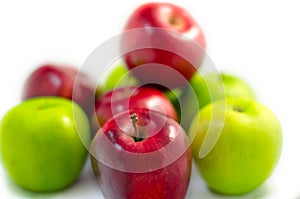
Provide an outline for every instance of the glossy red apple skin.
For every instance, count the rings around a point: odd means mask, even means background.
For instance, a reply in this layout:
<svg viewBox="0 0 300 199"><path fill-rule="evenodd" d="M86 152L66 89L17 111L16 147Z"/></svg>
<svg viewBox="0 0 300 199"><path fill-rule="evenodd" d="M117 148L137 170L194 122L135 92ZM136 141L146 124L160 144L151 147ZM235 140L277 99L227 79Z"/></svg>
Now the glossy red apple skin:
<svg viewBox="0 0 300 199"><path fill-rule="evenodd" d="M74 101L80 105L85 111L89 116L93 110L93 105L90 103L95 101L95 94L93 88L94 84L90 78L86 74L81 73L75 68L70 66L66 66L54 64L46 64L40 66L33 71L28 77L25 82L23 89L22 95L22 99L25 100L33 97L46 96L57 96L66 98ZM76 82L76 93L74 90L75 80Z"/></svg>
<svg viewBox="0 0 300 199"><path fill-rule="evenodd" d="M101 126L107 121L114 115L125 110L131 109L142 108L159 111L163 113L177 121L177 113L174 107L167 97L160 90L145 86L143 87L129 87L119 88L108 92L98 98L95 105L95 109L98 121Z"/></svg>
<svg viewBox="0 0 300 199"><path fill-rule="evenodd" d="M120 113L111 118L97 133L91 145L92 161L93 168L99 182L103 195L107 198L140 199L146 198L165 199L184 199L189 185L192 159L188 139L184 131L177 122L158 112L145 109L138 109ZM138 122L142 126L147 126L142 131L144 139L141 141L135 141L136 135L130 117L135 112L138 118ZM163 162L170 160L170 163L163 165ZM147 156L148 153L153 153L152 156Z"/></svg>
<svg viewBox="0 0 300 199"><path fill-rule="evenodd" d="M129 69L137 68L142 65L149 64L148 66L144 66L139 70L133 70L132 73L143 83L155 82L169 88L182 87L190 79L202 62L206 45L204 34L201 28L189 13L179 6L169 3L162 3L157 2L153 3L148 3L141 6L136 9L129 18L123 31L131 30L128 34L124 34L121 44L122 53L125 53L124 57L126 64ZM159 67L159 65L164 65L173 69L181 75L181 77L176 77L176 74ZM159 30L148 28L153 27L159 28ZM132 31L138 28L138 31Z"/></svg>

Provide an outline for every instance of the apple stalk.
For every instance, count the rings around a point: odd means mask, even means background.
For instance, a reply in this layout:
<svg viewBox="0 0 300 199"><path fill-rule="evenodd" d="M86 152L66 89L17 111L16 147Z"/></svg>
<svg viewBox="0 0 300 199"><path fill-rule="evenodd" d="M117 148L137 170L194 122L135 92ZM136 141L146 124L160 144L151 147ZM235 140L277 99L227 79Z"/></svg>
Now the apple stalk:
<svg viewBox="0 0 300 199"><path fill-rule="evenodd" d="M143 140L142 136L141 135L140 131L139 131L137 126L138 118L136 113L134 113L130 116L132 123L135 133L134 140L135 142L139 142Z"/></svg>

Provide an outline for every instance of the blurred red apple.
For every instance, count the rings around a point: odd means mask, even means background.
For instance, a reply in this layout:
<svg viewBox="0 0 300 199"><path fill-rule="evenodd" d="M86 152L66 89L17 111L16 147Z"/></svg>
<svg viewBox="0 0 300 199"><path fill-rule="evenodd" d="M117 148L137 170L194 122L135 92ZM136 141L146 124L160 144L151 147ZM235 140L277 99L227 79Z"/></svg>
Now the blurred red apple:
<svg viewBox="0 0 300 199"><path fill-rule="evenodd" d="M85 111L89 116L93 110L93 104L91 103L95 98L95 94L93 88L93 82L88 76L84 74L79 72L76 68L68 66L63 66L51 64L47 64L39 67L32 72L28 77L25 82L23 89L22 98L23 100L34 97L43 96L57 96L66 98L74 101L80 105ZM74 90L75 80L76 82L76 93Z"/></svg>
<svg viewBox="0 0 300 199"><path fill-rule="evenodd" d="M204 35L200 27L190 14L181 7L168 3L148 3L137 8L129 18L124 30L124 33L121 42L121 47L128 69L137 69L130 71L143 83L152 83L160 84L168 88L182 87L191 78L201 64L204 56L204 52L206 45ZM142 66L141 68L137 66Z"/></svg>
<svg viewBox="0 0 300 199"><path fill-rule="evenodd" d="M98 121L101 126L114 115L118 113L129 109L142 108L158 111L176 120L177 120L177 115L176 111L174 107L167 97L160 91L154 88L148 87L127 87L129 88L123 87L125 88L119 88L108 92L99 97L96 102L95 109Z"/></svg>
<svg viewBox="0 0 300 199"><path fill-rule="evenodd" d="M176 121L158 112L145 109L137 109L119 113L106 122L104 126L98 131L91 145L91 158L94 171L97 177L103 194L105 198L144 199L153 198L158 199L184 199L189 185L191 168L191 154L189 146L189 141L184 131Z"/></svg>

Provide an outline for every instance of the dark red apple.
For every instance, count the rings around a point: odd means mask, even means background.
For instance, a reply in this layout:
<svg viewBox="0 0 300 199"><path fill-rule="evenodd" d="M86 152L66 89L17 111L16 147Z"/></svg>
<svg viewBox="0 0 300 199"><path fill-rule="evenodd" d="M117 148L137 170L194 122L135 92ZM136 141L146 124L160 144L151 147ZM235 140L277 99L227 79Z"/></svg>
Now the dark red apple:
<svg viewBox="0 0 300 199"><path fill-rule="evenodd" d="M105 198L124 199L147 199L151 198L160 199L184 199L189 185L191 168L191 154L189 146L189 141L184 131L176 121L158 112L145 109L136 109L119 113L106 122L104 126L100 129L94 138L90 149L93 168L98 180L103 194Z"/></svg>
<svg viewBox="0 0 300 199"><path fill-rule="evenodd" d="M181 7L168 3L155 2L145 4L137 8L129 18L125 27L121 42L121 47L128 69L137 69L130 71L143 83L149 83L153 82L168 88L182 87L190 79L202 62L206 45L204 35L201 28L189 13Z"/></svg>
<svg viewBox="0 0 300 199"><path fill-rule="evenodd" d="M159 111L160 112L167 115L177 121L177 115L176 111L174 107L167 97L161 91L154 88L143 86L145 87L129 87L119 88L108 92L98 98L96 102L95 109L98 121L101 126L114 115L125 110L138 108L142 108Z"/></svg>
<svg viewBox="0 0 300 199"><path fill-rule="evenodd" d="M51 64L47 64L39 67L32 72L28 77L25 82L23 89L22 98L23 100L34 97L43 96L57 96L67 98L74 101L80 105L84 109L89 116L93 110L93 103L95 99L95 95L93 87L95 85L93 81L88 76L84 74L79 72L76 68L69 66L64 66ZM76 88L75 85L75 80L76 82ZM73 90L76 89L76 92Z"/></svg>

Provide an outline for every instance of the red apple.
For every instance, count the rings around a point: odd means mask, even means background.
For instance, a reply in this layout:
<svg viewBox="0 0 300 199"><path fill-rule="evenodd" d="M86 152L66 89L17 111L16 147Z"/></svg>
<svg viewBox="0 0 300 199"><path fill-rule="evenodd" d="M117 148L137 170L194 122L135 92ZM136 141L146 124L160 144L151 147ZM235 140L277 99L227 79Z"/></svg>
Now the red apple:
<svg viewBox="0 0 300 199"><path fill-rule="evenodd" d="M129 18L124 30L124 33L121 42L121 47L127 67L131 69L135 68L137 70L130 71L143 83L149 83L153 82L169 88L181 87L190 79L202 62L206 45L204 35L200 27L190 14L181 7L168 3L155 2L145 4L136 9ZM142 66L140 69L138 66Z"/></svg>
<svg viewBox="0 0 300 199"><path fill-rule="evenodd" d="M29 76L25 82L23 89L22 99L24 100L29 98L41 96L57 96L67 98L74 101L80 105L84 109L89 116L93 109L92 103L95 98L95 94L93 88L94 84L90 78L84 74L79 72L76 68L68 66L63 66L51 64L47 64L39 67L32 72ZM75 80L76 82L76 88L75 85ZM76 89L76 92L73 90Z"/></svg>
<svg viewBox="0 0 300 199"><path fill-rule="evenodd" d="M184 131L176 121L158 112L145 109L136 109L117 114L106 123L97 133L91 145L91 156L93 168L98 180L103 194L105 198L144 199L152 198L159 199L184 199L189 185L191 168L191 154L189 146L189 141Z"/></svg>
<svg viewBox="0 0 300 199"><path fill-rule="evenodd" d="M114 115L125 110L139 108L143 108L158 111L167 115L177 121L177 114L175 108L169 100L161 91L154 88L143 86L145 87L129 87L119 88L108 92L98 98L96 102L95 109L98 121L101 126Z"/></svg>

